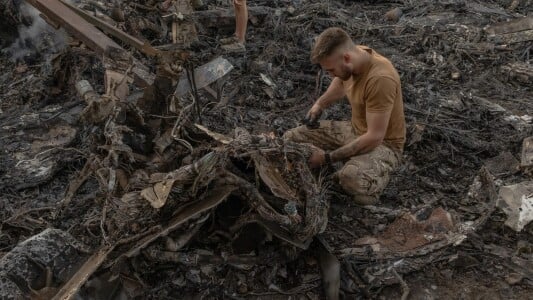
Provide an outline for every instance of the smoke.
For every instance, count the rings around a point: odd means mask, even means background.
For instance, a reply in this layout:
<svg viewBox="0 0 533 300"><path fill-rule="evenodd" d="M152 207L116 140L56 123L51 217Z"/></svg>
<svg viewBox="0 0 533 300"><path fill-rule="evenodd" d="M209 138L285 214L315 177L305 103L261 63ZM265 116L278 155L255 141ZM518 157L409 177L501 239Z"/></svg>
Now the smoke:
<svg viewBox="0 0 533 300"><path fill-rule="evenodd" d="M39 11L30 5L23 2L20 6L20 12L24 19L29 21L25 22L30 26L22 25L18 26L18 37L13 44L4 50L10 57L13 61L25 60L40 55L46 56L61 51L66 45L66 34L62 29L56 30L46 23L39 15Z"/></svg>

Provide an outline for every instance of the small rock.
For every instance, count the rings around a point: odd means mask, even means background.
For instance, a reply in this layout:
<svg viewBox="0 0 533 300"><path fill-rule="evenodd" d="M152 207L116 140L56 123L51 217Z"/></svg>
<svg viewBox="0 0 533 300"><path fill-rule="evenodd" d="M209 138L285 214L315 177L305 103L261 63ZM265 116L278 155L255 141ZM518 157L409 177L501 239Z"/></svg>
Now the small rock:
<svg viewBox="0 0 533 300"><path fill-rule="evenodd" d="M181 273L180 276L172 281L173 284L180 287L184 287L186 284L186 282L184 277Z"/></svg>
<svg viewBox="0 0 533 300"><path fill-rule="evenodd" d="M399 8L395 8L393 9L388 11L384 16L385 20L389 21L390 22L396 22L399 20L403 13L401 9Z"/></svg>
<svg viewBox="0 0 533 300"><path fill-rule="evenodd" d="M16 67L15 68L15 72L18 73L24 73L28 70L28 66L25 64L21 64Z"/></svg>
<svg viewBox="0 0 533 300"><path fill-rule="evenodd" d="M287 8L287 12L291 15L293 15L295 11L295 8L292 6L290 6Z"/></svg>
<svg viewBox="0 0 533 300"><path fill-rule="evenodd" d="M451 74L451 78L454 80L456 80L460 79L461 75L461 73L459 72L452 72Z"/></svg>
<svg viewBox="0 0 533 300"><path fill-rule="evenodd" d="M238 292L241 294L244 294L248 292L248 289L246 284L240 284L238 288Z"/></svg>
<svg viewBox="0 0 533 300"><path fill-rule="evenodd" d="M201 281L200 270L189 270L186 274L186 279L195 284L200 284L202 280Z"/></svg>
<svg viewBox="0 0 533 300"><path fill-rule="evenodd" d="M480 262L474 257L465 253L459 253L458 257L457 258L454 262L455 267L457 267L466 268L478 265Z"/></svg>
<svg viewBox="0 0 533 300"><path fill-rule="evenodd" d="M115 21L118 22L123 22L125 21L125 17L124 12L120 7L116 6L112 8L110 17Z"/></svg>
<svg viewBox="0 0 533 300"><path fill-rule="evenodd" d="M440 272L443 277L447 279L445 280L452 280L453 278L453 271L449 269L444 269L446 270L441 270Z"/></svg>
<svg viewBox="0 0 533 300"><path fill-rule="evenodd" d="M520 274L516 273L510 273L509 275L505 277L506 282L511 285L513 285L519 283L523 278L524 277Z"/></svg>
<svg viewBox="0 0 533 300"><path fill-rule="evenodd" d="M205 276L211 277L213 273L213 266L211 265L205 265L200 267L202 274L207 275Z"/></svg>
<svg viewBox="0 0 533 300"><path fill-rule="evenodd" d="M306 256L305 259L305 260L307 264L307 265L312 266L317 265L317 262L316 258L310 256Z"/></svg>
<svg viewBox="0 0 533 300"><path fill-rule="evenodd" d="M533 245L527 241L521 240L519 241L518 241L516 249L517 249L518 254L522 254L529 255L533 253Z"/></svg>
<svg viewBox="0 0 533 300"><path fill-rule="evenodd" d="M287 279L288 274L286 268L284 267L280 269L279 268L278 275L281 277L285 279Z"/></svg>
<svg viewBox="0 0 533 300"><path fill-rule="evenodd" d="M302 279L303 284L304 283L308 283L320 280L321 278L322 277L318 274L305 274Z"/></svg>
<svg viewBox="0 0 533 300"><path fill-rule="evenodd" d="M484 164L489 171L495 176L511 174L516 173L519 169L519 162L510 152L506 151L501 153L497 156L487 159Z"/></svg>
<svg viewBox="0 0 533 300"><path fill-rule="evenodd" d="M341 217L342 221L346 223L346 222L350 222L353 221L353 218L350 217L343 214Z"/></svg>

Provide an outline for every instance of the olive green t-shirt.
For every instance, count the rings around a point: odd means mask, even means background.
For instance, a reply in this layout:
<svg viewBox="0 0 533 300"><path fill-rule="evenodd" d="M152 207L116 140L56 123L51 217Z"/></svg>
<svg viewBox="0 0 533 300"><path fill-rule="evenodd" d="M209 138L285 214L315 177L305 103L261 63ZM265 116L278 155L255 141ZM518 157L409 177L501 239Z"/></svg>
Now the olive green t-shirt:
<svg viewBox="0 0 533 300"><path fill-rule="evenodd" d="M350 103L352 111L351 121L357 135L361 135L367 132L366 112L382 112L391 111L389 122L383 144L402 153L405 142L406 130L403 103L401 88L400 78L396 70L390 61L373 50L365 46L356 46L372 55L369 64L363 73L356 76L352 76L349 80L343 82L347 97Z"/></svg>

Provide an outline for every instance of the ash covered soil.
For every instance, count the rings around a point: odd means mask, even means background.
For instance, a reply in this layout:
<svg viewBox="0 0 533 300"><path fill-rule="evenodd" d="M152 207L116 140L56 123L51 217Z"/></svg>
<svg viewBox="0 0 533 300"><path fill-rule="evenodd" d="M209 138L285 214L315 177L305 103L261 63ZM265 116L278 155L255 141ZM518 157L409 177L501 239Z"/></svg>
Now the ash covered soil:
<svg viewBox="0 0 533 300"><path fill-rule="evenodd" d="M73 87L80 80L88 80L100 94L104 93L104 64L99 56L63 32L55 32L19 1L1 1L0 71L0 255L4 256L20 243L50 227L64 230L90 249L76 254L85 258L103 246L120 242L79 291L80 299L103 299L102 290L111 291L105 297L151 299L200 298L323 299L332 284L320 270L322 247L335 255L340 263L340 296L344 299L373 298L399 298L408 292L410 299L524 299L531 297L533 277L533 225L527 225L518 233L504 224L508 217L494 202L488 190L531 180L519 166L523 140L532 135L533 97L533 40L509 41L504 33L491 36L485 28L510 20L533 16L533 1L514 1L293 1L249 1L250 6L262 7L257 17L251 12L245 54L227 54L216 41L232 33L232 22L218 26L197 23L198 39L188 50L195 67L223 55L235 68L211 90L221 89L218 96L201 88L198 92L200 119L188 105L190 118L183 121L182 141L169 143L172 155L161 158L165 166L117 155L120 167L128 184L111 192L102 190L102 179L107 184L111 175L96 171L88 175L66 205L64 200L73 181L79 181L90 162L107 163L110 140L108 125L85 123L78 118L86 104ZM172 188L167 205L157 212L146 203L126 207L124 194L147 187L143 178L157 172L166 173L198 160L221 145L191 127L200 122L211 131L238 138L234 128L243 128L254 136L280 137L289 128L298 126L315 99L325 90L331 78L308 60L313 38L331 25L346 29L358 44L367 45L392 60L401 77L408 133L403 164L393 175L376 208L358 208L334 186L317 181L329 205L326 230L305 250L280 240L254 223L232 232L238 216L252 207L235 194L187 224L157 239L134 255L122 257L136 242L127 238L141 236L146 228L157 232L157 223L168 224L182 204L205 196L210 189L217 190L217 179L203 174L199 180ZM155 46L169 44L168 27L162 25L160 9L156 1L128 1L120 6L127 17L117 26ZM215 168L226 169L260 187L255 190L274 198L265 184L258 184L257 158L238 160L248 153L233 144ZM179 113L163 110L139 113L146 123L162 132L147 141L134 134L128 135L133 153L151 153L144 148L183 117ZM402 225L402 215L411 214L428 223L439 207L451 216L453 230L434 233L437 241L449 241L435 247L416 225ZM26 294L43 292L47 288L59 289L70 277L65 275L23 283L5 269L0 272ZM348 120L351 112L346 100L327 110L321 119ZM374 254L360 253L361 238L373 237L390 246L388 254L373 248ZM406 250L402 242L423 234L425 241ZM230 8L226 1L206 1L207 9ZM149 67L155 62L132 49L133 55ZM103 1L102 13L110 13L108 1ZM397 17L386 13L396 8L402 11ZM301 177L287 183L296 189ZM39 274L46 270L46 266L32 267ZM170 250L180 242L185 244L176 251ZM275 154L270 158L268 166L275 165ZM452 243L450 235L462 235ZM479 177L491 182L481 185Z"/></svg>

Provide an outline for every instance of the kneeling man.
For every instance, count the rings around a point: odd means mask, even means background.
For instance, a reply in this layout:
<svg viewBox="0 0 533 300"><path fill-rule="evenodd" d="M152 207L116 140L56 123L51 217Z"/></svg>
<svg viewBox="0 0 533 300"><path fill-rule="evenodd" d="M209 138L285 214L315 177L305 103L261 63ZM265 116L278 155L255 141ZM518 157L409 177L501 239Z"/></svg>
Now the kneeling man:
<svg viewBox="0 0 533 300"><path fill-rule="evenodd" d="M284 138L296 142L311 143L319 148L311 156L309 162L313 168L339 161L345 164L335 175L344 190L351 195L356 203L362 205L372 205L377 202L381 193L389 182L390 172L399 165L405 141L406 130L402 94L399 75L390 61L372 49L365 46L355 45L348 34L340 28L329 28L319 35L311 55L312 62L317 63L334 78L327 90L314 104L306 117L312 122L318 119L324 109L345 96L348 98L351 108L351 121L320 121L318 128L303 126L292 129L285 133Z"/></svg>

